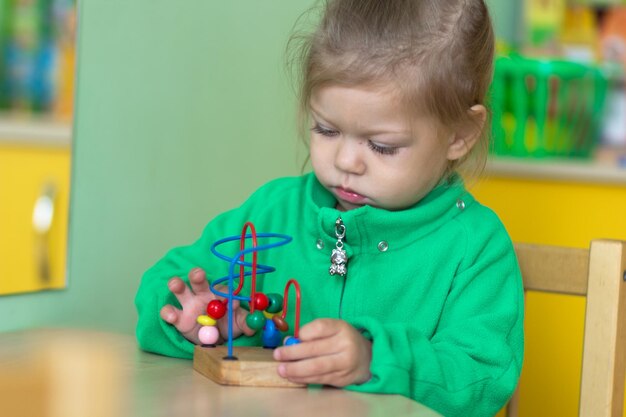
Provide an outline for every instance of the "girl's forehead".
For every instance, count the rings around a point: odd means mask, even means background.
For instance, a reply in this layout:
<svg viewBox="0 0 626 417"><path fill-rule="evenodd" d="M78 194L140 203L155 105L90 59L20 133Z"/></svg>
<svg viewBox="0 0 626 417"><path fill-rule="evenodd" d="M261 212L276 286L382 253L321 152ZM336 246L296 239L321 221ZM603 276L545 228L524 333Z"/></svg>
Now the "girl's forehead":
<svg viewBox="0 0 626 417"><path fill-rule="evenodd" d="M375 77L355 77L359 82L342 77L332 78L326 81L313 86L311 88L309 96L311 98L322 90L331 87L338 87L358 90L375 93L383 96L387 96L398 102L402 102L407 107L411 107L422 110L426 109L425 89L424 85L428 83L423 77L422 71L417 67L412 67L396 71L392 74L379 75Z"/></svg>
<svg viewBox="0 0 626 417"><path fill-rule="evenodd" d="M424 100L407 98L398 87L396 83L373 83L350 85L335 83L329 83L317 87L311 92L308 105L309 109L321 111L325 108L340 109L344 106L358 107L362 110L367 110L378 113L390 113L394 115L406 116L411 118L418 117L433 117L425 111Z"/></svg>
<svg viewBox="0 0 626 417"><path fill-rule="evenodd" d="M315 89L311 95L310 106L321 110L328 109L351 111L351 109L357 109L373 113L394 113L403 112L402 100L399 100L398 93L392 90L369 85L362 85L350 86L334 84L329 84Z"/></svg>
<svg viewBox="0 0 626 417"><path fill-rule="evenodd" d="M324 89L334 88L337 89L349 89L375 93L382 95L387 95L392 96L397 95L401 95L401 91L405 83L398 79L386 77L379 77L374 79L367 79L356 82L352 80L339 78L335 80L332 79L319 84L312 89L311 94L312 95Z"/></svg>
<svg viewBox="0 0 626 417"><path fill-rule="evenodd" d="M395 90L368 85L350 86L330 84L319 88L310 97L309 110L314 118L327 123L344 123L359 127L366 130L405 133L414 129L416 124L422 127L434 127L440 125L433 116L416 110L410 106L408 102L401 99L399 93Z"/></svg>

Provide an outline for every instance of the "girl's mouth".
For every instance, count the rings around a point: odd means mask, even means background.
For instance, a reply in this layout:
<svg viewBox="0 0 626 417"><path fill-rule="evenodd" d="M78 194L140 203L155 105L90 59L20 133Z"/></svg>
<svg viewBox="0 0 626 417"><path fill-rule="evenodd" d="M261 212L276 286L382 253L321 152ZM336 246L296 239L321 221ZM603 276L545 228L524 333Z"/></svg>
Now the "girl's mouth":
<svg viewBox="0 0 626 417"><path fill-rule="evenodd" d="M341 187L334 187L334 190L338 198L347 202L354 204L361 205L366 204L368 198L349 189Z"/></svg>

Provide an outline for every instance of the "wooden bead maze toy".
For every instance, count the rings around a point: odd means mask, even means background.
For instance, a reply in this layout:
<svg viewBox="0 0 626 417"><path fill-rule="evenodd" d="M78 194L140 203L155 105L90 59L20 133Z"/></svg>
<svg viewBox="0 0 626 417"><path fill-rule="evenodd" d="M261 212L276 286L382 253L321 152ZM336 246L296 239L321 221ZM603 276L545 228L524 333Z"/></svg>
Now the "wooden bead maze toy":
<svg viewBox="0 0 626 417"><path fill-rule="evenodd" d="M198 317L197 322L202 325L198 334L202 346L195 346L193 362L194 369L217 383L226 385L277 387L304 387L304 385L293 383L279 376L277 372L278 363L273 358L273 349L281 344L283 333L289 330L286 318L288 303L289 287L294 286L296 296L294 336L285 338L284 345L299 343L300 299L300 288L296 279L289 279L284 290L284 297L275 293L265 294L256 291L256 275L275 271L273 267L257 264L257 252L285 245L293 239L289 236L273 233L256 233L253 223L247 222L243 227L241 235L228 237L215 242L210 249L214 255L230 264L228 276L213 281L209 286L212 292L225 300L213 300L207 304L206 314ZM233 344L233 303L236 300L249 302L249 313L246 318L247 325L252 329L262 332L263 347L237 347L235 355ZM218 320L223 318L227 313L228 337L225 345L218 346L214 345L219 339ZM238 251L232 258L217 251L220 245L237 240L241 243ZM249 297L240 294L246 276L251 276L251 292ZM258 246L258 238L278 239L278 241ZM217 286L228 281L228 292L220 291ZM234 283L236 277L235 265L239 265L238 283L236 289ZM245 256L252 253L252 262L245 262ZM246 248L246 239L252 239L252 247ZM249 228L251 233L246 234Z"/></svg>

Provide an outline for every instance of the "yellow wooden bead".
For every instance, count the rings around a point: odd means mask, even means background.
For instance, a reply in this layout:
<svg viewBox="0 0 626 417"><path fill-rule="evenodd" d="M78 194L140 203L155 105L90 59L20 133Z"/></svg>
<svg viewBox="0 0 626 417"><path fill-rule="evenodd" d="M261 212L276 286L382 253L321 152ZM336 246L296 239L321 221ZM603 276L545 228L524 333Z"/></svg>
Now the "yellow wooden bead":
<svg viewBox="0 0 626 417"><path fill-rule="evenodd" d="M216 320L211 317L207 315L201 315L197 317L197 322L203 326L215 326L216 324Z"/></svg>
<svg viewBox="0 0 626 417"><path fill-rule="evenodd" d="M280 312L276 313L272 313L265 311L263 311L265 318L270 320L276 315L282 313Z"/></svg>

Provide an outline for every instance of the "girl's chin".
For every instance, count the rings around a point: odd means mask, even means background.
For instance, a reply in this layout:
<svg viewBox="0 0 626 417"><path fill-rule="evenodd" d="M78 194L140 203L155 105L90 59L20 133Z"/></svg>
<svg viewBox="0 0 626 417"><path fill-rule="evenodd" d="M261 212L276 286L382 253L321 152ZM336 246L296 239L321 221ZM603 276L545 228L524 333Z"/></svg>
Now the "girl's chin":
<svg viewBox="0 0 626 417"><path fill-rule="evenodd" d="M367 205L370 206L377 207L369 203L361 204L356 204L344 201L337 199L337 202L335 208L340 211L348 211L360 208Z"/></svg>
<svg viewBox="0 0 626 417"><path fill-rule="evenodd" d="M350 205L339 201L336 204L335 208L338 210L343 212L352 210L357 208L361 206Z"/></svg>

